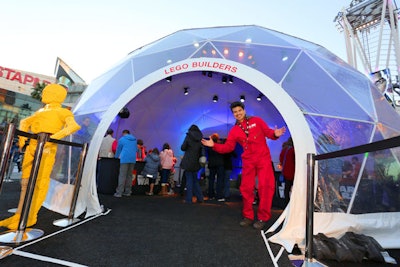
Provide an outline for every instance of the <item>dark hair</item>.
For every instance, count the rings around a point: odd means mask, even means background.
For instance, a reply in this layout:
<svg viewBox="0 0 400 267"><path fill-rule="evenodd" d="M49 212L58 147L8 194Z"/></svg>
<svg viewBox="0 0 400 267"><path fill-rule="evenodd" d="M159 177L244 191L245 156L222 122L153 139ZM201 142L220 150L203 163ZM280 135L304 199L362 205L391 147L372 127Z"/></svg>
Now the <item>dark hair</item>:
<svg viewBox="0 0 400 267"><path fill-rule="evenodd" d="M142 139L138 139L137 142L138 145L143 145L144 143Z"/></svg>
<svg viewBox="0 0 400 267"><path fill-rule="evenodd" d="M163 146L163 150L168 149L170 149L170 145L168 143L164 143Z"/></svg>
<svg viewBox="0 0 400 267"><path fill-rule="evenodd" d="M238 107L242 107L240 108L245 109L245 105L241 102L240 101L236 101L230 104L230 106L231 112L233 108Z"/></svg>
<svg viewBox="0 0 400 267"><path fill-rule="evenodd" d="M196 125L194 124L190 126L189 131L193 130L197 130L200 131L199 127Z"/></svg>
<svg viewBox="0 0 400 267"><path fill-rule="evenodd" d="M106 135L111 135L115 132L111 129L108 129L106 132Z"/></svg>
<svg viewBox="0 0 400 267"><path fill-rule="evenodd" d="M124 134L129 134L130 132L130 131L126 129L121 132Z"/></svg>
<svg viewBox="0 0 400 267"><path fill-rule="evenodd" d="M211 139L215 142L217 142L219 139L219 135L216 133L215 133L211 135Z"/></svg>
<svg viewBox="0 0 400 267"><path fill-rule="evenodd" d="M159 155L159 151L158 148L153 148L151 153L154 154L155 154Z"/></svg>
<svg viewBox="0 0 400 267"><path fill-rule="evenodd" d="M289 137L287 141L288 145L293 146L294 146L293 142L292 137Z"/></svg>

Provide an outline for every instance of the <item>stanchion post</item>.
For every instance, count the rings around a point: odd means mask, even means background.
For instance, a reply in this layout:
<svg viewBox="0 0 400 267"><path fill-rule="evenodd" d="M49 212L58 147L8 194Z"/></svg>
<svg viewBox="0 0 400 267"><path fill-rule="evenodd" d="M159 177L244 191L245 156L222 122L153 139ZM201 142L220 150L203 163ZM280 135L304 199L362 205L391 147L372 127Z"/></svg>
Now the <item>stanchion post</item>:
<svg viewBox="0 0 400 267"><path fill-rule="evenodd" d="M86 157L87 153L88 145L86 142L83 146L80 156L80 159L77 172L74 190L73 197L69 214L69 218L73 218L79 193L82 177L83 170L84 164Z"/></svg>
<svg viewBox="0 0 400 267"><path fill-rule="evenodd" d="M29 215L30 208L35 187L39 170L41 160L44 149L45 144L49 138L49 133L38 133L38 141L35 153L33 162L26 193L23 204L21 212L21 216L18 231L24 231L26 227L27 219Z"/></svg>
<svg viewBox="0 0 400 267"><path fill-rule="evenodd" d="M28 218L33 195L38 174L41 160L44 149L45 144L49 137L50 133L38 133L38 140L34 157L31 171L23 204L21 212L21 216L19 222L18 229L15 233L14 237L11 236L9 242L19 244L20 242L35 239L43 235L44 231L37 229L26 229L27 220ZM14 231L9 231L9 233L14 233Z"/></svg>
<svg viewBox="0 0 400 267"><path fill-rule="evenodd" d="M1 144L1 148L0 169L0 190L1 190L6 172L7 172L9 161L11 148L12 146L14 135L15 135L16 127L14 124L10 123L11 124L8 124L5 130Z"/></svg>
<svg viewBox="0 0 400 267"><path fill-rule="evenodd" d="M3 138L1 144L0 173L0 193L2 188L2 187L5 175L8 168L9 158L13 140L15 133L16 129L15 125L11 123L7 125L3 134ZM13 249L11 247L7 246L0 246L0 259L1 259L12 254Z"/></svg>
<svg viewBox="0 0 400 267"><path fill-rule="evenodd" d="M35 152L29 179L25 196L21 212L21 216L19 221L18 230L16 231L11 230L6 232L5 234L0 235L0 242L9 243L14 243L18 244L24 241L29 241L38 238L45 233L40 229L26 228L27 221L34 191L35 186L39 170L40 164L44 149L45 144L49 138L50 134L48 133L39 133L37 138L38 140Z"/></svg>
<svg viewBox="0 0 400 267"><path fill-rule="evenodd" d="M314 200L314 184L315 162L315 154L309 153L307 155L307 192L306 225L306 240L305 255L305 259L308 263L313 261L313 230Z"/></svg>
<svg viewBox="0 0 400 267"><path fill-rule="evenodd" d="M79 161L77 173L75 178L75 182L73 196L71 202L69 214L67 219L62 219L54 221L53 224L57 226L64 227L68 226L80 220L74 218L74 214L78 197L81 183L84 164L86 157L88 147L88 143L85 143L80 154L80 159Z"/></svg>

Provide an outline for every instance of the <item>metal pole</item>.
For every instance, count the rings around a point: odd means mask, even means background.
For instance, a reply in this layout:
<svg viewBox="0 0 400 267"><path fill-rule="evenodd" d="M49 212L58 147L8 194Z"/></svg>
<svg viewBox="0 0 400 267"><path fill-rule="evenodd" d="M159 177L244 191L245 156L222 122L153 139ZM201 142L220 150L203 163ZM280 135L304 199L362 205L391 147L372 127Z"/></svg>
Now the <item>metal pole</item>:
<svg viewBox="0 0 400 267"><path fill-rule="evenodd" d="M9 161L8 161L16 128L14 124L10 123L12 124L8 124L3 135L3 138L1 143L1 147L0 170L0 193L1 191L5 174L8 167L7 165ZM12 254L13 249L11 247L7 246L0 246L0 259L1 259Z"/></svg>
<svg viewBox="0 0 400 267"><path fill-rule="evenodd" d="M53 224L57 226L64 227L68 226L80 220L78 218L74 218L74 214L78 197L82 178L83 168L86 157L88 146L86 142L83 146L80 156L77 173L76 175L74 189L73 196L71 202L69 214L67 219L62 219L54 221Z"/></svg>
<svg viewBox="0 0 400 267"><path fill-rule="evenodd" d="M19 225L19 230L23 230L26 228L26 224L29 213L31 203L36 183L40 165L41 160L44 149L45 144L49 137L49 133L38 133L38 141L32 165L32 169L30 175L27 189L27 193L25 196L23 205L21 213L21 219Z"/></svg>
<svg viewBox="0 0 400 267"><path fill-rule="evenodd" d="M2 149L0 157L0 191L1 191L5 175L8 168L10 153L16 129L15 125L11 123L12 124L8 124L5 130L1 144L1 149Z"/></svg>
<svg viewBox="0 0 400 267"><path fill-rule="evenodd" d="M315 159L315 154L309 153L307 155L307 194L306 225L306 241L305 254L305 258L307 262L312 262L313 256L313 224L314 202L314 181Z"/></svg>
<svg viewBox="0 0 400 267"><path fill-rule="evenodd" d="M22 207L18 230L16 231L11 230L6 232L4 235L0 236L0 242L10 243L14 243L18 244L24 241L29 241L38 238L45 233L40 229L26 228L27 221L34 191L37 178L39 170L40 164L46 141L49 139L50 133L38 133L38 140L34 157L31 171L28 183L27 190Z"/></svg>
<svg viewBox="0 0 400 267"><path fill-rule="evenodd" d="M16 153L14 149L11 153L10 153L8 162L6 171L4 172L6 173L5 178L4 180L9 182L10 180L11 182L11 177L13 172L14 166L14 160L13 162Z"/></svg>

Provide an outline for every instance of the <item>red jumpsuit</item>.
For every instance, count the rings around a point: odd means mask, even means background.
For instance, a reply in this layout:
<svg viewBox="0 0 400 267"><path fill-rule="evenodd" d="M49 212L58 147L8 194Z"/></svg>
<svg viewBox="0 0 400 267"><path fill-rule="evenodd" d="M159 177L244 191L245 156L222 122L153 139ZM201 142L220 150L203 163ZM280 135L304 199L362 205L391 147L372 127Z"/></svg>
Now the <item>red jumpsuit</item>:
<svg viewBox="0 0 400 267"><path fill-rule="evenodd" d="M256 177L258 177L258 185L259 203L257 215L258 220L267 221L271 218L271 211L272 201L275 190L275 180L274 173L272 168L270 151L265 138L276 140L277 138L274 133L273 129L269 128L267 124L259 117L248 117L248 124L245 119L241 124L242 128L237 124L231 129L224 144L215 143L213 148L216 152L223 153L228 153L234 150L237 142L243 147L242 160L242 179L240 187L240 191L243 199L243 207L242 214L244 218L254 220L254 213L253 206L255 185ZM248 136L244 132L248 128Z"/></svg>

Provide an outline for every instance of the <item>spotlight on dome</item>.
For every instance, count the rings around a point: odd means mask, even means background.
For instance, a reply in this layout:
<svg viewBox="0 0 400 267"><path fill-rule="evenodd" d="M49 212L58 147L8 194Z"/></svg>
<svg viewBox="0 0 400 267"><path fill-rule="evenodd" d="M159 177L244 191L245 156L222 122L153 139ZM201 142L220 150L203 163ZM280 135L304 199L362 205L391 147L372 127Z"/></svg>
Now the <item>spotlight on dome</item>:
<svg viewBox="0 0 400 267"><path fill-rule="evenodd" d="M263 95L261 93L257 96L256 100L257 98L257 101L261 101Z"/></svg>
<svg viewBox="0 0 400 267"><path fill-rule="evenodd" d="M184 94L185 96L189 94L188 89L190 88L186 87L184 89Z"/></svg>
<svg viewBox="0 0 400 267"><path fill-rule="evenodd" d="M243 102L241 103L245 102L245 97L246 96L242 95L240 97L240 102Z"/></svg>
<svg viewBox="0 0 400 267"><path fill-rule="evenodd" d="M126 107L123 108L119 111L118 116L123 119L129 118L130 114L130 112L128 108Z"/></svg>
<svg viewBox="0 0 400 267"><path fill-rule="evenodd" d="M228 79L227 76L224 75L222 78L222 83L225 84L226 84Z"/></svg>
<svg viewBox="0 0 400 267"><path fill-rule="evenodd" d="M214 103L218 102L218 96L216 95L214 95L213 100Z"/></svg>

